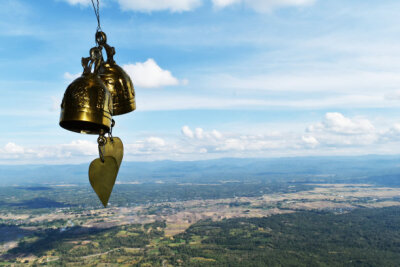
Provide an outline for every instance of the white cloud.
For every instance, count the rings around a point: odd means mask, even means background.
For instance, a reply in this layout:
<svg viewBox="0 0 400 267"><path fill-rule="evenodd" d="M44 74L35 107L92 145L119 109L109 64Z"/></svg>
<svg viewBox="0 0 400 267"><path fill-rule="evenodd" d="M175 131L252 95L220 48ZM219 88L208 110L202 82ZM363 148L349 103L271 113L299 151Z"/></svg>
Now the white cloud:
<svg viewBox="0 0 400 267"><path fill-rule="evenodd" d="M186 137L190 138L194 138L194 134L192 130L187 126L183 126L181 130L182 134Z"/></svg>
<svg viewBox="0 0 400 267"><path fill-rule="evenodd" d="M245 134L223 134L216 130L206 131L201 128L197 128L193 131L187 126L182 127L182 134L189 140L182 145L182 150L188 152L196 153L196 151L202 151L202 153L219 153L240 152L247 153L257 151L264 151L278 149L285 149L288 145L286 135L281 135L281 133L253 135ZM293 139L294 143L298 141Z"/></svg>
<svg viewBox="0 0 400 267"><path fill-rule="evenodd" d="M222 8L235 4L239 3L243 0L212 0L212 2L215 7Z"/></svg>
<svg viewBox="0 0 400 267"><path fill-rule="evenodd" d="M337 112L326 113L321 122L312 123L309 127L288 129L284 126L268 130L272 127L265 127L266 130L258 130L252 133L247 132L249 128L243 132L221 132L215 129L208 130L198 127L191 128L187 126L181 127L181 138L168 135L168 138L160 136L151 135L130 143L125 143L125 160L163 160L167 159L178 160L191 160L227 157L265 157L319 155L371 154L381 152L385 154L398 152L392 148L400 146L400 123L394 123L386 127L379 123L379 130L369 119L357 117L347 117ZM58 163L90 161L98 157L98 151L96 141L76 140L66 144L42 146L22 146L10 141L0 148L0 162L23 162L34 163L39 162Z"/></svg>
<svg viewBox="0 0 400 267"><path fill-rule="evenodd" d="M77 5L86 6L91 5L91 0L63 0L66 2L72 5Z"/></svg>
<svg viewBox="0 0 400 267"><path fill-rule="evenodd" d="M182 126L181 131L181 137L168 135L168 137L150 135L133 142L124 144L125 149L125 160L162 160L166 159L179 160L193 160L226 157L270 157L304 155L328 155L365 154L378 153L383 150L385 154L397 152L392 148L400 145L400 123L393 123L388 127L378 123L379 129L368 119L357 117L347 117L337 112L331 112L325 114L322 120L302 129L301 128L273 127L272 131L270 126L251 132L247 129L240 132L221 132L215 129L205 129L197 127ZM98 157L98 151L95 139L88 140L75 140L65 144L34 146L24 146L10 141L0 148L0 162L31 163L43 162L54 163L88 162Z"/></svg>
<svg viewBox="0 0 400 267"><path fill-rule="evenodd" d="M313 148L319 145L319 141L313 136L302 136L302 140L306 145L311 147Z"/></svg>
<svg viewBox="0 0 400 267"><path fill-rule="evenodd" d="M179 80L172 75L170 71L164 70L159 66L157 64L153 59L149 59L141 64L140 62L133 64L128 64L123 66L124 70L132 77L133 82L135 86L147 88L154 88L158 87L178 85L180 84Z"/></svg>
<svg viewBox="0 0 400 267"><path fill-rule="evenodd" d="M202 5L202 0L145 0L117 0L123 10L138 11L146 12L157 11L168 10L172 12L178 12L189 11L193 10Z"/></svg>
<svg viewBox="0 0 400 267"><path fill-rule="evenodd" d="M153 145L151 146L162 147L166 145L166 144L165 140L161 139L163 138L155 137L150 137L146 139L147 143Z"/></svg>
<svg viewBox="0 0 400 267"><path fill-rule="evenodd" d="M7 143L2 149L0 146L0 159L17 159L22 160L27 159L31 159L33 160L47 158L45 159L53 160L63 158L69 158L87 156L91 156L95 157L98 153L97 145L96 143L83 140L77 140L67 144L56 145L50 146L42 146L31 148L21 146L11 142Z"/></svg>
<svg viewBox="0 0 400 267"><path fill-rule="evenodd" d="M74 155L78 155L93 156L98 155L98 147L96 143L84 140L75 140L68 144L61 145L60 148L60 153L69 156Z"/></svg>
<svg viewBox="0 0 400 267"><path fill-rule="evenodd" d="M382 131L381 137L381 141L386 143L400 140L400 123L394 123L391 128L385 131Z"/></svg>
<svg viewBox="0 0 400 267"><path fill-rule="evenodd" d="M338 153L345 153L345 151L353 151L371 153L371 147L385 146L382 138L385 136L392 141L400 141L400 124L395 125L390 129L391 137L388 131L380 130L379 132L369 119L357 117L349 118L338 112L326 113L322 121L313 124L307 127L305 131L283 129L264 132L260 131L256 134L242 133L222 133L216 130L208 131L201 128L191 129L187 126L182 127L181 131L183 138L181 143L177 142L175 147L180 154L205 155L218 157L225 156L254 157L252 156L268 157L282 155L316 155Z"/></svg>
<svg viewBox="0 0 400 267"><path fill-rule="evenodd" d="M396 101L400 100L400 90L395 90L397 91L393 91L386 94L385 97L386 100L396 100Z"/></svg>
<svg viewBox="0 0 400 267"><path fill-rule="evenodd" d="M215 130L214 129L211 133L212 135L215 139L219 139L223 138L223 136L219 131Z"/></svg>
<svg viewBox="0 0 400 267"><path fill-rule="evenodd" d="M204 140L207 142L211 140L217 140L223 138L223 136L220 132L216 130L213 130L210 132L203 131L205 130L201 128L195 128L195 130L193 131L187 126L183 126L181 130L181 133L186 137L191 139Z"/></svg>
<svg viewBox="0 0 400 267"><path fill-rule="evenodd" d="M201 128L196 128L195 131L195 136L196 138L201 140L202 139L204 138L204 130Z"/></svg>
<svg viewBox="0 0 400 267"><path fill-rule="evenodd" d="M116 0L119 4L122 10L127 11L134 11L145 12L162 11L167 10L171 12L183 12L192 11L203 5L204 0L132 0ZM210 0L215 8L223 8L239 4L252 9L258 12L268 12L276 8L293 6L296 7L306 6L314 4L316 0ZM72 5L88 6L92 4L90 0L62 0Z"/></svg>
<svg viewBox="0 0 400 267"><path fill-rule="evenodd" d="M176 147L168 142L162 138L153 136L143 139L145 140L139 140L134 143L125 145L125 152L126 156L146 156L150 158L157 158L161 155L163 155L164 159L169 157L176 152Z"/></svg>
<svg viewBox="0 0 400 267"><path fill-rule="evenodd" d="M8 142L4 147L0 148L0 159L18 159L25 155L32 154L35 152L30 149L24 148L25 147L16 144L12 142Z"/></svg>
<svg viewBox="0 0 400 267"><path fill-rule="evenodd" d="M321 132L325 131L340 134L369 134L374 132L375 128L369 120L361 118L357 118L351 119L346 117L342 114L337 112L329 112L331 113L326 113L324 121L320 123L308 127L308 132Z"/></svg>
<svg viewBox="0 0 400 267"><path fill-rule="evenodd" d="M23 154L25 151L23 147L11 142L6 144L3 150L4 153L15 154Z"/></svg>
<svg viewBox="0 0 400 267"><path fill-rule="evenodd" d="M380 134L369 120L362 118L349 118L338 112L334 112L330 113L326 113L324 120L322 122L311 125L306 129L307 133L312 135L320 144L332 147L343 146L349 146L370 145L377 142L380 138Z"/></svg>
<svg viewBox="0 0 400 267"><path fill-rule="evenodd" d="M308 6L314 4L316 0L212 0L213 5L218 8L222 8L227 7L232 5L241 4L246 7L251 8L258 12L268 12L275 8L295 6L295 7Z"/></svg>
<svg viewBox="0 0 400 267"><path fill-rule="evenodd" d="M49 163L56 162L65 163L65 160L72 161L92 160L98 157L98 148L97 143L85 140L75 140L67 144L52 145L44 146L26 147L10 142L0 148L0 160L17 160L21 162L26 162L30 163L39 161L43 162L44 158ZM169 146L167 142L162 138L158 137L148 137L143 140L139 140L132 144L125 144L125 155L154 155L158 153L162 153L165 155L177 148Z"/></svg>
<svg viewBox="0 0 400 267"><path fill-rule="evenodd" d="M65 80L69 82L74 80L81 76L82 73L70 74L72 73L66 72L65 72L63 76Z"/></svg>

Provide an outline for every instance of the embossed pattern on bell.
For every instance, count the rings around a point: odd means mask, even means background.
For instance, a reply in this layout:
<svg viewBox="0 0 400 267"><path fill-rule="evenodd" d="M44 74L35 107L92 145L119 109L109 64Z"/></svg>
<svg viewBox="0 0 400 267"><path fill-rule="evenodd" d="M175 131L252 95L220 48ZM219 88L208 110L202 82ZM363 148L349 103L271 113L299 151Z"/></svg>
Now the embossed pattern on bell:
<svg viewBox="0 0 400 267"><path fill-rule="evenodd" d="M61 107L60 126L68 130L75 132L89 134L98 134L103 130L107 133L110 129L112 121L112 111L110 108L112 105L112 98L109 91L102 81L97 75L90 73L83 75L72 82L68 87L64 95Z"/></svg>
<svg viewBox="0 0 400 267"><path fill-rule="evenodd" d="M100 77L110 92L112 96L113 100L113 115L120 115L128 113L136 109L135 94L134 87L132 82L129 76L121 67L116 64L105 63L100 70Z"/></svg>

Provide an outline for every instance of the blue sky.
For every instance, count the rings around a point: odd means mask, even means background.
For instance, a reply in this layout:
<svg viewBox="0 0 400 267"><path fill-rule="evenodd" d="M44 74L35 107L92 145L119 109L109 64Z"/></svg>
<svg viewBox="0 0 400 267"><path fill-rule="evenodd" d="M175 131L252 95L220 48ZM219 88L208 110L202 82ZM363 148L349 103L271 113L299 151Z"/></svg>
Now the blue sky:
<svg viewBox="0 0 400 267"><path fill-rule="evenodd" d="M102 28L107 34L109 42L117 51L115 59L132 77L136 90L138 110L127 115L114 117L117 123L114 134L124 140L126 160L158 160L162 159L191 160L227 157L268 157L322 155L397 154L400 143L400 35L399 19L400 1L340 0L176 0L172 1L150 0L102 0L100 9ZM97 24L90 0L0 0L0 120L2 124L0 140L0 164L88 162L97 156L96 137L67 132L58 126L60 101L68 84L82 72L80 61L94 44L94 35Z"/></svg>

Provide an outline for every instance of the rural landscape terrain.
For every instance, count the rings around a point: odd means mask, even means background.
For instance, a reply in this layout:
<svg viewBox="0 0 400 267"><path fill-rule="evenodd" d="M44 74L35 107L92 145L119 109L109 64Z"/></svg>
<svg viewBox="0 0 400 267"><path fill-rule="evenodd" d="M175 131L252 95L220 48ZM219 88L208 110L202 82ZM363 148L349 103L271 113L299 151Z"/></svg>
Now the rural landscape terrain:
<svg viewBox="0 0 400 267"><path fill-rule="evenodd" d="M62 266L183 266L396 266L400 257L400 187L396 172L400 170L396 158L372 158L324 159L300 159L304 164L287 168L283 167L296 161L292 159L268 160L243 160L242 164L250 164L228 178L237 160L220 160L212 162L170 163L168 171L164 169L164 163L153 163L153 178L146 178L147 182L132 174L135 180L130 180L125 176L116 184L108 208L103 208L88 184L70 179L62 183L58 180L47 180L40 183L11 184L0 186L0 265L9 266L41 265ZM199 177L196 183L188 174L180 176L175 172L192 170L193 175ZM20 170L8 167L1 172L4 177ZM34 168L38 173L44 166L38 166ZM166 176L160 177L158 173L163 171ZM203 165L214 166L206 169Z"/></svg>

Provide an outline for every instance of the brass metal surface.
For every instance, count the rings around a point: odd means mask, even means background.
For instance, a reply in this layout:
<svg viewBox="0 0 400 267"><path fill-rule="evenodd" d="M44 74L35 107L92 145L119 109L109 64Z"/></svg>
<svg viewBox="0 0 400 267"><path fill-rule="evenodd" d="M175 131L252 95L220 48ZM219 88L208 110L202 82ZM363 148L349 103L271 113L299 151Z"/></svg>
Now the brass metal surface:
<svg viewBox="0 0 400 267"><path fill-rule="evenodd" d="M110 156L114 157L117 162L118 165L118 169L120 167L123 157L124 153L124 149L123 144L120 138L116 137L111 137L113 138L107 137L107 143L106 141L104 152L104 156Z"/></svg>
<svg viewBox="0 0 400 267"><path fill-rule="evenodd" d="M109 132L112 121L112 98L110 93L98 76L92 73L84 73L83 75L72 82L67 88L61 105L60 126L68 130L75 132L89 134L98 134L102 131Z"/></svg>
<svg viewBox="0 0 400 267"><path fill-rule="evenodd" d="M113 100L113 114L114 116L128 113L136 109L135 95L134 86L131 79L127 73L119 66L114 62L115 49L107 44L107 38L104 32L96 32L96 38L97 42L105 48L107 55L107 61L102 64L99 73L100 77L110 92L112 96Z"/></svg>
<svg viewBox="0 0 400 267"><path fill-rule="evenodd" d="M129 76L122 68L115 64L104 63L100 70L100 77L110 92L112 96L113 100L113 116L125 114L133 111L136 109L135 94L134 87L132 82Z"/></svg>
<svg viewBox="0 0 400 267"><path fill-rule="evenodd" d="M104 207L106 207L114 186L118 172L118 164L115 158L110 156L104 156L104 162L99 158L95 159L90 165L89 170L89 180L92 187L102 203Z"/></svg>

